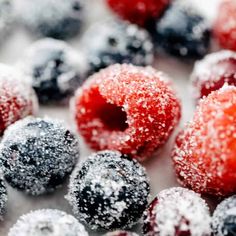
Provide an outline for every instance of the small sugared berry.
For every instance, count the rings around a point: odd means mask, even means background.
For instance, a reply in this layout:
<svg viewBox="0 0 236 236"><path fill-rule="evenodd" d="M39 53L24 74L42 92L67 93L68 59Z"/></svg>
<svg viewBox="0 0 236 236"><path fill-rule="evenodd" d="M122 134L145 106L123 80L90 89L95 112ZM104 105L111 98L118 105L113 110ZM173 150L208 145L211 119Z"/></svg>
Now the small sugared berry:
<svg viewBox="0 0 236 236"><path fill-rule="evenodd" d="M137 234L132 232L126 231L122 231L118 230L118 231L111 232L104 235L105 236L139 236Z"/></svg>
<svg viewBox="0 0 236 236"><path fill-rule="evenodd" d="M153 61L153 53L154 55L153 45L150 37L148 33L145 29L142 29L135 25L131 25L127 23L118 20L114 21L108 20L104 22L97 23L90 28L85 35L83 39L83 42L90 65L90 74L108 66L117 63L131 63L131 64L143 66L151 64Z"/></svg>
<svg viewBox="0 0 236 236"><path fill-rule="evenodd" d="M212 225L213 235L216 236L235 236L236 234L236 197L235 195L223 201L219 204L214 212L212 219Z"/></svg>
<svg viewBox="0 0 236 236"><path fill-rule="evenodd" d="M57 103L64 102L72 95L79 85L81 85L86 76L87 72L87 64L83 57L72 48L68 45L65 42L53 39L42 39L33 44L25 53L19 61L18 66L22 71L32 79L31 83L37 94L40 102L44 104L51 103Z"/></svg>
<svg viewBox="0 0 236 236"><path fill-rule="evenodd" d="M177 175L180 181L183 185L192 189L197 192L221 196L230 195L236 193L236 174L235 176L236 170L236 122L236 87L226 85L219 90L213 92L205 98L201 100L195 114L193 119L178 136L173 153L173 158Z"/></svg>
<svg viewBox="0 0 236 236"><path fill-rule="evenodd" d="M38 106L37 99L33 90L29 84L27 84L26 79L20 72L16 70L12 67L0 64L0 134L2 134L5 129L11 124L20 119L26 116L35 114L37 110Z"/></svg>
<svg viewBox="0 0 236 236"><path fill-rule="evenodd" d="M70 131L65 127L63 123L56 120L28 117L10 126L5 132L0 147L0 158L5 178L11 186L32 195L38 195L53 191L64 182L66 178L72 171L76 163L79 156L79 148L78 141Z"/></svg>
<svg viewBox="0 0 236 236"><path fill-rule="evenodd" d="M219 8L218 15L215 22L214 27L214 32L215 36L219 43L223 48L230 49L236 51L236 13L235 15L236 9L236 0L223 0Z"/></svg>
<svg viewBox="0 0 236 236"><path fill-rule="evenodd" d="M88 79L77 91L74 99L71 104L78 130L83 136L89 145L96 150L102 150L106 149L113 150L117 150L125 154L129 154L140 160L150 157L154 151L161 147L167 140L175 127L178 123L180 116L180 103L166 76L150 67L139 67L125 64L121 65L117 64L100 71Z"/></svg>
<svg viewBox="0 0 236 236"><path fill-rule="evenodd" d="M37 210L21 216L15 224L13 225L8 234L8 236L89 236L85 229L83 225L76 220L73 216L66 213L62 211L51 209L44 209L40 210Z"/></svg>
<svg viewBox="0 0 236 236"><path fill-rule="evenodd" d="M192 191L184 188L177 187L161 191L157 196L152 202L147 210L144 215L144 228L143 226L144 235L151 236L157 235L166 236L210 236L210 216L208 207L203 199L199 195Z"/></svg>
<svg viewBox="0 0 236 236"><path fill-rule="evenodd" d="M138 0L140 1L134 0L107 0L107 3L110 8L117 14L122 18L129 21L143 26L148 23L150 19L156 18L160 16L166 8L171 0Z"/></svg>
<svg viewBox="0 0 236 236"><path fill-rule="evenodd" d="M193 86L193 91L195 99L199 100L198 99L209 95L213 91L220 89L226 83L230 85L236 85L236 52L223 50L218 52L207 55L204 59L196 63L191 77Z"/></svg>
<svg viewBox="0 0 236 236"><path fill-rule="evenodd" d="M166 52L177 57L190 58L194 59L203 57L207 52L209 47L210 41L210 33L205 19L191 6L185 1L177 0L169 7L161 18L154 21L149 25L150 32L154 39L157 48L160 48Z"/></svg>
<svg viewBox="0 0 236 236"><path fill-rule="evenodd" d="M87 224L93 229L104 229L109 230L126 228L131 226L139 220L147 206L150 189L148 180L145 169L135 160L133 160L118 152L112 151L102 151L91 155L81 166L80 166L75 170L71 178L69 189L69 193L67 197L78 219Z"/></svg>
<svg viewBox="0 0 236 236"><path fill-rule="evenodd" d="M2 178L0 176L0 220L3 220L3 216L6 211L7 200L8 200L7 194L7 190L4 182Z"/></svg>
<svg viewBox="0 0 236 236"><path fill-rule="evenodd" d="M55 0L36 0L32 1L26 0L23 0L14 2L18 3L16 8L21 20L26 27L34 33L43 36L55 38L62 39L70 38L78 34L81 29L83 23L84 13L84 0L66 0L61 1Z"/></svg>

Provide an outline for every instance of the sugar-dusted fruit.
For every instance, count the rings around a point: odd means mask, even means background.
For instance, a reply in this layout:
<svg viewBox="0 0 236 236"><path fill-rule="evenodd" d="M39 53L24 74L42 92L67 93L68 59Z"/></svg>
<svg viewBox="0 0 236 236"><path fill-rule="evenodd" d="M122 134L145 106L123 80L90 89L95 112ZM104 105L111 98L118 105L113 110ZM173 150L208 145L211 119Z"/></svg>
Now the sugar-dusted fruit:
<svg viewBox="0 0 236 236"><path fill-rule="evenodd" d="M193 87L193 95L196 100L209 95L213 91L220 89L226 83L230 85L236 85L236 52L231 51L227 50L221 50L223 51L216 52L208 55L200 61L196 62L191 78Z"/></svg>
<svg viewBox="0 0 236 236"><path fill-rule="evenodd" d="M125 154L129 154L140 160L150 157L154 151L161 147L167 140L180 119L180 103L166 76L150 67L140 67L124 64L122 65L116 64L101 71L88 79L77 91L74 99L72 100L71 107L78 131L81 133L87 142L93 149L100 150L108 149L113 150L117 150Z"/></svg>
<svg viewBox="0 0 236 236"><path fill-rule="evenodd" d="M2 134L7 127L11 124L20 119L26 116L35 114L37 112L38 104L37 99L33 90L30 85L26 81L25 76L16 70L12 67L4 65L5 64L0 64L0 134Z"/></svg>
<svg viewBox="0 0 236 236"><path fill-rule="evenodd" d="M1 176L0 179L0 220L3 220L3 217L6 211L7 203L8 199L6 186L3 179L2 178Z"/></svg>
<svg viewBox="0 0 236 236"><path fill-rule="evenodd" d="M214 26L214 34L219 43L223 48L230 49L236 51L236 13L235 15L236 9L236 0L223 0L219 7L218 14Z"/></svg>
<svg viewBox="0 0 236 236"><path fill-rule="evenodd" d="M138 236L136 233L127 231L123 231L117 230L118 231L111 232L104 235L105 236Z"/></svg>
<svg viewBox="0 0 236 236"><path fill-rule="evenodd" d="M72 133L65 127L63 122L47 118L36 118L28 117L13 124L5 131L0 147L0 159L2 166L4 176L7 182L13 187L21 191L23 191L31 195L39 195L54 191L57 188L64 182L75 166L79 157L79 146L78 141Z"/></svg>
<svg viewBox="0 0 236 236"><path fill-rule="evenodd" d="M21 216L15 224L13 225L8 234L8 236L88 236L84 226L75 218L73 216L66 213L62 211L51 209L40 209L42 210L37 210Z"/></svg>
<svg viewBox="0 0 236 236"><path fill-rule="evenodd" d="M173 158L177 175L179 180L183 185L192 189L197 192L220 196L226 196L236 193L236 187L235 183L236 179L236 134L236 87L225 85L224 87L217 91L212 92L209 96L201 100L193 118L191 122L188 123L182 132L178 135L173 152Z"/></svg>
<svg viewBox="0 0 236 236"><path fill-rule="evenodd" d="M69 192L67 198L72 206L75 214L81 222L85 223L93 229L104 229L108 230L121 229L129 227L136 223L141 217L147 206L150 189L148 180L145 169L136 161L118 152L112 151L102 151L93 154L80 166L76 169L72 175L69 187Z"/></svg>
<svg viewBox="0 0 236 236"><path fill-rule="evenodd" d="M164 236L211 236L210 221L210 215L208 207L205 201L201 198L199 194L187 189L179 187L175 187L161 191L157 196L151 203L144 215L144 228L143 226L144 235L149 236L159 235Z"/></svg>

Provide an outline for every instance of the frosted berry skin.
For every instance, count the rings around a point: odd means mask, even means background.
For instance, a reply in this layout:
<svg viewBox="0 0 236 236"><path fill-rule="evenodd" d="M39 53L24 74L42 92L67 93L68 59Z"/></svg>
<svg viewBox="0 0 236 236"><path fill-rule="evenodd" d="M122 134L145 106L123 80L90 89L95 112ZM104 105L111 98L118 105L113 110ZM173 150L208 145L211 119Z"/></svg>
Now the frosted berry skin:
<svg viewBox="0 0 236 236"><path fill-rule="evenodd" d="M21 216L15 224L13 225L8 234L8 236L89 236L85 229L83 225L77 221L77 219L70 215L62 211L51 209L42 209L40 210L36 210Z"/></svg>
<svg viewBox="0 0 236 236"><path fill-rule="evenodd" d="M67 198L72 206L75 214L81 222L85 223L94 230L101 229L109 230L126 228L130 227L140 219L148 203L148 199L150 190L149 183L145 170L138 162L127 157L127 156L115 151L102 151L93 154L80 166L76 168L70 180L69 191Z"/></svg>
<svg viewBox="0 0 236 236"><path fill-rule="evenodd" d="M36 0L32 1L24 0L20 0L16 8L20 19L25 26L33 33L39 36L43 36L55 38L60 39L67 39L76 36L80 31L83 24L84 14L84 0L69 0L65 1L49 0Z"/></svg>
<svg viewBox="0 0 236 236"><path fill-rule="evenodd" d="M197 192L219 196L225 196L234 194L236 191L235 180L236 182L236 164L235 160L236 150L236 136L235 138L236 126L235 122L236 116L236 88L233 86L225 86L217 91L212 92L209 96L201 100L198 106L193 119L177 137L175 146L173 152L173 159L177 175L179 180L183 185L192 189Z"/></svg>
<svg viewBox="0 0 236 236"><path fill-rule="evenodd" d="M214 34L216 39L223 48L230 49L236 51L236 13L235 15L236 9L236 0L223 0L219 8L218 13L214 26Z"/></svg>
<svg viewBox="0 0 236 236"><path fill-rule="evenodd" d="M84 60L82 55L78 53L72 48L63 41L47 38L38 41L30 46L29 48L22 57L17 64L18 68L22 70L25 74L32 78L31 83L38 96L40 103L45 104L54 103L64 103L68 102L68 98L73 94L77 87L81 85L86 76L87 72L87 64L86 60Z"/></svg>
<svg viewBox="0 0 236 236"><path fill-rule="evenodd" d="M7 190L4 182L1 176L0 178L0 221L3 220L3 217L6 211L6 208L8 199L7 194Z"/></svg>
<svg viewBox="0 0 236 236"><path fill-rule="evenodd" d="M185 1L177 0L168 8L160 19L155 20L150 23L148 27L150 32L153 37L157 49L161 49L167 53L177 57L195 59L203 57L208 51L209 46L210 42L210 34L208 26L206 20L191 6Z"/></svg>
<svg viewBox="0 0 236 236"><path fill-rule="evenodd" d="M0 134L2 134L7 127L11 124L20 119L30 115L36 114L38 109L38 102L34 92L30 85L26 81L26 77L18 71L12 67L4 65L5 64L0 64Z"/></svg>
<svg viewBox="0 0 236 236"><path fill-rule="evenodd" d="M150 20L151 19L159 17L163 12L166 8L171 0L139 0L141 1L133 0L107 0L107 3L110 8L118 15L122 18L131 22L134 23L138 24L142 26L146 25Z"/></svg>
<svg viewBox="0 0 236 236"><path fill-rule="evenodd" d="M211 236L210 221L210 215L208 207L203 199L199 195L192 191L181 187L175 187L177 188L172 188L161 191L157 196L152 202L147 210L144 215L144 225L143 230L145 236L167 236L171 235L176 236Z"/></svg>
<svg viewBox="0 0 236 236"><path fill-rule="evenodd" d="M86 32L83 38L83 44L87 54L90 65L90 74L98 71L103 68L116 63L130 63L136 65L143 66L151 64L153 61L153 56L154 52L153 48L153 44L148 32L144 29L142 29L135 25L130 24L117 20L108 20L101 22L94 25Z"/></svg>
<svg viewBox="0 0 236 236"><path fill-rule="evenodd" d="M100 150L110 149L111 150L117 150L125 154L129 154L138 159L143 160L150 157L154 151L161 147L167 140L175 127L178 123L180 116L180 103L166 76L150 67L140 67L124 64L122 65L116 64L101 71L88 79L81 88L77 90L75 97L72 101L71 106L78 130L87 142L93 149Z"/></svg>
<svg viewBox="0 0 236 236"><path fill-rule="evenodd" d="M236 53L232 51L227 50L223 50L218 52L210 54L200 61L196 62L191 78L192 81L194 98L197 100L205 96L207 96L213 91L220 89L226 83L230 85L236 85Z"/></svg>
<svg viewBox="0 0 236 236"><path fill-rule="evenodd" d="M139 236L135 233L126 231L113 231L115 232L111 232L104 235L105 236Z"/></svg>
<svg viewBox="0 0 236 236"><path fill-rule="evenodd" d="M212 223L213 235L216 236L232 236L236 234L236 197L235 195L223 201L219 204L214 212L212 219Z"/></svg>
<svg viewBox="0 0 236 236"><path fill-rule="evenodd" d="M52 120L48 118L36 118L28 117L10 126L5 132L0 147L0 160L2 164L5 179L12 187L25 192L31 195L39 195L54 191L58 187L65 181L67 176L71 173L79 157L79 148L78 141L72 133L66 128L62 122L56 120Z"/></svg>

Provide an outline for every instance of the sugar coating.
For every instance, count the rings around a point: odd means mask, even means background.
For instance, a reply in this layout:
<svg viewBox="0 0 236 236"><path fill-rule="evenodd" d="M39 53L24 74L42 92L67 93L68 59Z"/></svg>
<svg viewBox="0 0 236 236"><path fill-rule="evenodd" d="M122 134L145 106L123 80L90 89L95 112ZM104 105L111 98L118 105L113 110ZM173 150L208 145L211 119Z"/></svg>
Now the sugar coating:
<svg viewBox="0 0 236 236"><path fill-rule="evenodd" d="M138 26L121 21L112 19L107 19L107 20L94 24L85 34L82 41L86 52L88 56L91 67L90 71L91 75L94 71L98 71L101 69L113 64L118 63L129 63L142 66L149 65L153 62L153 57L154 53L152 41L148 33L145 29L139 28Z"/></svg>
<svg viewBox="0 0 236 236"><path fill-rule="evenodd" d="M34 92L31 87L26 81L26 77L18 71L11 67L0 63L0 134L2 134L6 127L18 120L26 116L36 114L38 108L38 104L37 99Z"/></svg>
<svg viewBox="0 0 236 236"><path fill-rule="evenodd" d="M236 1L234 0L223 0L220 5L219 8L218 12L213 28L214 35L216 39L223 48L230 49L234 51L236 51L236 13L235 15L236 7Z"/></svg>
<svg viewBox="0 0 236 236"><path fill-rule="evenodd" d="M63 122L48 118L38 118L28 117L13 124L5 131L0 147L0 161L2 165L5 179L13 187L32 195L39 195L54 191L58 187L64 182L66 178L72 171L79 157L79 146L78 141L75 137L66 127Z"/></svg>
<svg viewBox="0 0 236 236"><path fill-rule="evenodd" d="M31 83L37 94L38 94L39 100L42 104L63 102L72 95L79 85L81 85L84 80L87 73L87 68L88 66L86 60L84 60L83 55L77 52L66 43L64 41L47 38L38 41L32 44L25 53L22 57L17 64L18 68L24 72L31 79Z"/></svg>
<svg viewBox="0 0 236 236"><path fill-rule="evenodd" d="M84 0L68 0L64 1L52 0L36 0L32 1L26 0L15 0L16 9L19 16L22 22L31 30L39 35L63 39L69 38L74 36L80 31L82 24L84 16L83 10L84 6Z"/></svg>
<svg viewBox="0 0 236 236"><path fill-rule="evenodd" d="M8 234L8 236L89 236L85 229L83 225L76 220L73 216L66 213L62 211L51 209L40 209L42 210L37 210L21 216L18 220L15 225L13 225Z"/></svg>
<svg viewBox="0 0 236 236"><path fill-rule="evenodd" d="M214 195L225 196L236 193L236 188L235 184L236 178L236 164L235 160L236 150L236 126L235 122L236 118L236 87L225 85L224 87L217 91L212 92L209 96L201 100L199 105L197 108L192 121L188 123L184 129L178 136L173 152L173 159L177 175L179 180L183 185L191 188L195 191Z"/></svg>
<svg viewBox="0 0 236 236"><path fill-rule="evenodd" d="M132 232L124 231L116 230L118 231L111 232L104 235L105 236L139 236L137 234Z"/></svg>
<svg viewBox="0 0 236 236"><path fill-rule="evenodd" d="M102 151L93 154L81 165L76 168L70 180L69 191L67 198L72 207L75 214L81 221L86 223L93 229L107 229L105 230L120 229L130 227L138 221L142 215L148 203L150 189L149 184L145 169L137 161L130 159L126 156L116 151Z"/></svg>
<svg viewBox="0 0 236 236"><path fill-rule="evenodd" d="M126 154L130 154L135 158L142 160L151 156L152 153L163 145L167 140L175 127L178 123L180 116L180 103L166 75L157 71L150 67L140 67L124 64L116 64L101 71L88 79L77 91L75 97L71 103L71 108L79 131L91 147L97 150L102 150L107 149L120 151Z"/></svg>
<svg viewBox="0 0 236 236"><path fill-rule="evenodd" d="M203 199L199 195L192 191L184 188L178 187L162 190L153 201L150 206L148 210L144 213L144 235L149 236L157 235L161 236L180 235L203 236L211 235L210 224L210 216L208 207Z"/></svg>
<svg viewBox="0 0 236 236"><path fill-rule="evenodd" d="M215 236L222 236L235 235L236 231L236 197L235 195L223 201L219 204L214 212L212 219L212 226L213 232Z"/></svg>
<svg viewBox="0 0 236 236"><path fill-rule="evenodd" d="M222 50L217 52L209 54L205 58L200 61L196 62L191 76L191 80L193 85L193 94L194 98L198 99L204 96L206 96L210 93L222 87L226 82L230 85L236 85L236 53L232 51L228 50Z"/></svg>
<svg viewBox="0 0 236 236"><path fill-rule="evenodd" d="M3 216L6 211L6 207L8 199L7 194L7 190L4 182L1 176L0 178L0 220L3 220Z"/></svg>

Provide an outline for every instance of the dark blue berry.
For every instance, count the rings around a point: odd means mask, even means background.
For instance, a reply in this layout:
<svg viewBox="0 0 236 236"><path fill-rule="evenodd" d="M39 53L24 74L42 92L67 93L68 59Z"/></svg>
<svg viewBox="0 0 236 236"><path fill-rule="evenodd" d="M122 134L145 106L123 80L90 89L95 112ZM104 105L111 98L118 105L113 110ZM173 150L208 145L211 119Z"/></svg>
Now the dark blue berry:
<svg viewBox="0 0 236 236"><path fill-rule="evenodd" d="M58 121L49 119L33 118L26 118L15 123L8 128L4 135L0 148L0 160L3 167L4 176L8 183L13 187L26 192L32 195L38 195L53 191L64 182L66 178L72 171L79 157L79 150L78 141L70 131L64 127L62 123Z"/></svg>
<svg viewBox="0 0 236 236"><path fill-rule="evenodd" d="M94 154L87 159L82 165L75 170L70 183L68 199L73 208L74 212L82 222L84 222L89 225L92 229L108 229L125 228L130 226L137 222L142 215L148 203L149 189L149 185L145 170L139 163L118 152L112 151L103 151Z"/></svg>
<svg viewBox="0 0 236 236"><path fill-rule="evenodd" d="M236 195L225 200L218 205L213 215L212 222L212 226L214 235L217 236L235 236L236 234Z"/></svg>
<svg viewBox="0 0 236 236"><path fill-rule="evenodd" d="M178 57L189 58L194 59L203 57L208 51L210 42L210 32L205 19L194 9L186 3L180 0L178 0L167 9L161 18L154 21L150 23L148 27L150 32L154 39L157 48L161 48L166 52L170 54Z"/></svg>
<svg viewBox="0 0 236 236"><path fill-rule="evenodd" d="M98 23L93 26L88 30L83 39L84 48L85 48L91 68L90 69L90 74L108 66L113 64L120 63L131 63L131 64L143 66L151 64L153 60L153 45L148 33L146 30L142 29L137 26L122 22L118 21L106 20L108 21Z"/></svg>

